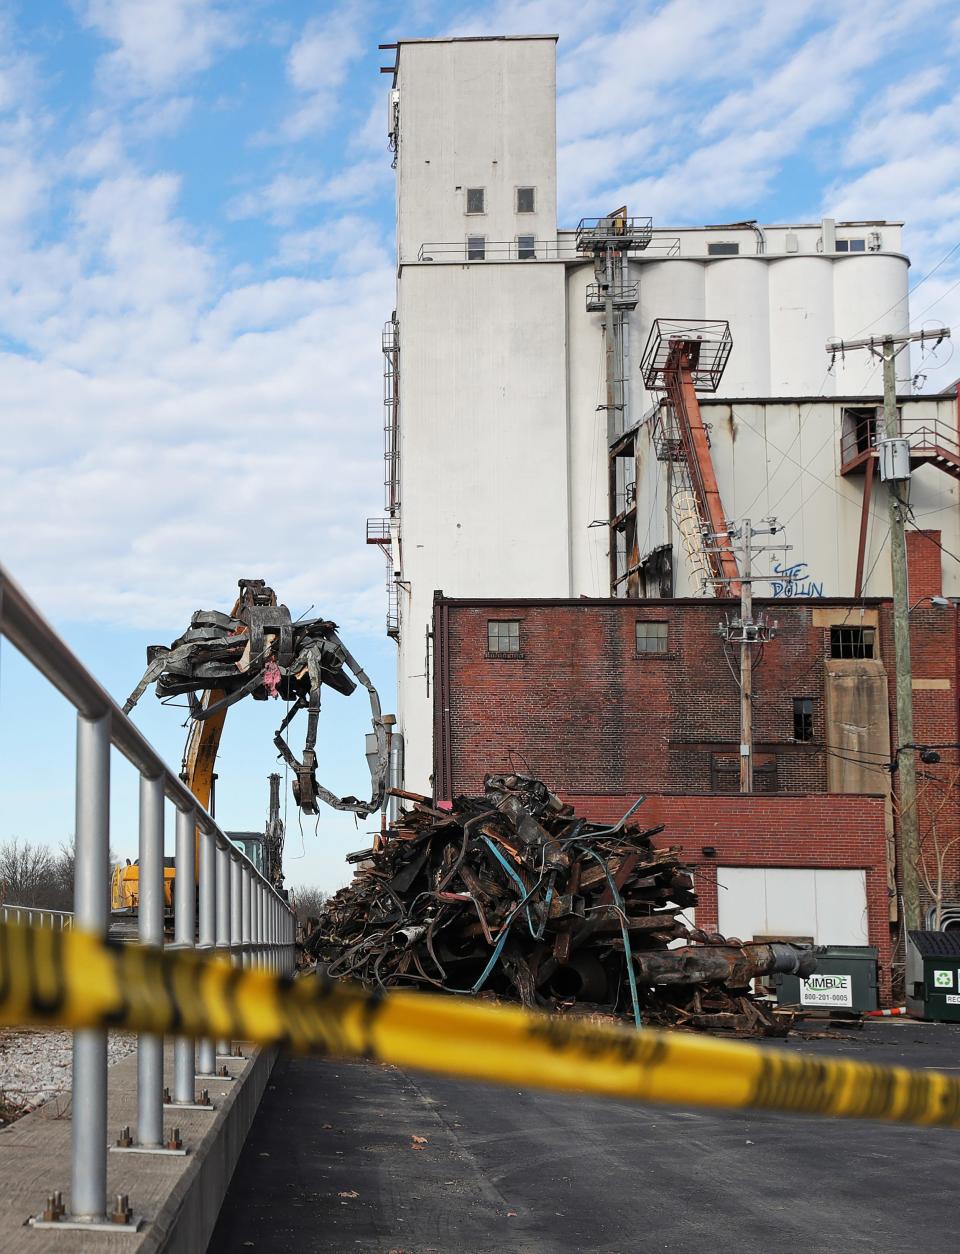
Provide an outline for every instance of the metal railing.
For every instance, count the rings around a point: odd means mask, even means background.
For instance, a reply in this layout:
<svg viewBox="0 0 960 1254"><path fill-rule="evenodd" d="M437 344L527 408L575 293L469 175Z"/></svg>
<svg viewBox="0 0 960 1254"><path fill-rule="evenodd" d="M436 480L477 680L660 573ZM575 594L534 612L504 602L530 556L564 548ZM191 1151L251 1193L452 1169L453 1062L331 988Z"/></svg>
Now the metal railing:
<svg viewBox="0 0 960 1254"><path fill-rule="evenodd" d="M26 923L50 928L54 930L67 930L73 927L73 912L45 908L16 905L1 905L0 910L0 922L9 923Z"/></svg>
<svg viewBox="0 0 960 1254"><path fill-rule="evenodd" d="M569 233L561 238L545 240L535 239L531 242L483 240L482 251L477 243L471 244L466 238L456 241L425 242L420 245L417 256L417 262L453 263L457 262L559 260L582 261L584 257L573 234ZM646 245L632 243L625 251L659 258L679 256L681 250L680 237L655 235Z"/></svg>
<svg viewBox="0 0 960 1254"><path fill-rule="evenodd" d="M233 843L64 643L0 565L0 632L73 706L77 713L74 926L105 938L109 927L110 757L112 745L139 771L139 941L158 948L164 945L164 802L169 799L176 811L175 947L229 956L236 965L263 967L286 975L293 971L295 950L293 914L287 902ZM56 1193L39 1223L85 1227L111 1221L111 1230L131 1229L126 1199L107 1217L107 1034L103 1029L74 1032L71 1177L69 1214ZM138 1037L136 1139L118 1148L144 1153L184 1152L164 1145L163 1037L145 1034ZM176 1040L171 1108L196 1106L196 1078L216 1070L216 1043L200 1041L198 1073L193 1040ZM199 888L199 932L195 933L193 916Z"/></svg>
<svg viewBox="0 0 960 1254"><path fill-rule="evenodd" d="M911 414L905 409L900 409L899 432L909 443L912 456L930 460L939 458L956 463L960 461L960 434L955 423L938 418ZM844 416L844 428L841 435L841 470L857 467L874 454L879 434L877 416L864 412L854 419Z"/></svg>

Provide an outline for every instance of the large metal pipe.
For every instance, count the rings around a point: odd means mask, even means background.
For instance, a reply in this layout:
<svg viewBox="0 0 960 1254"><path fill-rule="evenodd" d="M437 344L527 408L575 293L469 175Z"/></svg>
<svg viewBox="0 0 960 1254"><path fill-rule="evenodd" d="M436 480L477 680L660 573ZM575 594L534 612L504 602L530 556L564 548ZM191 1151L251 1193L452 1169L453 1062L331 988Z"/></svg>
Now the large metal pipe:
<svg viewBox="0 0 960 1254"><path fill-rule="evenodd" d="M175 925L174 929L175 947L180 950L194 949L195 923L195 891L196 832L195 813L192 808L188 810L178 810L176 818L175 893ZM177 1037L174 1049L174 1073L173 1102L192 1104L196 1101L195 1063L195 1041L191 1038Z"/></svg>
<svg viewBox="0 0 960 1254"><path fill-rule="evenodd" d="M78 715L76 749L76 798L74 893L75 926L105 940L109 922L109 820L111 721L109 712L96 717ZM107 1032L87 1029L73 1033L72 1163L71 1207L73 1215L85 1219L99 1219L106 1215L107 1131Z"/></svg>
<svg viewBox="0 0 960 1254"><path fill-rule="evenodd" d="M164 791L162 777L152 778L141 776L140 785L139 870L138 932L140 944L162 948L164 939ZM144 1148L157 1148L163 1145L163 1036L142 1033L138 1038L137 1143Z"/></svg>
<svg viewBox="0 0 960 1254"><path fill-rule="evenodd" d="M804 978L816 969L816 958L811 949L782 943L766 944L750 944L696 945L679 947L670 950L641 952L634 955L638 976L643 982L655 985L680 985L706 983L722 983L732 988L747 988L754 978L778 972L797 974Z"/></svg>

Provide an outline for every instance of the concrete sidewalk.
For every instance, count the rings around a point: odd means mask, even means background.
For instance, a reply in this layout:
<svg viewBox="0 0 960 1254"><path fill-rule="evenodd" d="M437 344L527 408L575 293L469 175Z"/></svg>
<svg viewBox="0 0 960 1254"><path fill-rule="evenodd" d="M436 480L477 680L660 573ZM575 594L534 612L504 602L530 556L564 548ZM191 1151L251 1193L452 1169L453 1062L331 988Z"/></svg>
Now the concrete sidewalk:
<svg viewBox="0 0 960 1254"><path fill-rule="evenodd" d="M207 1087L216 1111L165 1111L165 1129L179 1125L184 1146L191 1150L185 1157L111 1153L108 1157L108 1206L116 1193L127 1193L135 1214L145 1218L137 1234L39 1230L26 1226L27 1218L41 1211L47 1195L61 1189L69 1209L71 1119L69 1096L58 1098L0 1131L0 1250L5 1254L72 1254L87 1251L105 1254L154 1254L177 1251L199 1254L212 1228L235 1163L272 1068L275 1053L245 1050L249 1057L227 1064L237 1082L199 1081L198 1088ZM122 1126L136 1124L136 1055L132 1055L109 1069L108 1134L114 1140ZM166 1050L165 1073L172 1076L172 1045Z"/></svg>

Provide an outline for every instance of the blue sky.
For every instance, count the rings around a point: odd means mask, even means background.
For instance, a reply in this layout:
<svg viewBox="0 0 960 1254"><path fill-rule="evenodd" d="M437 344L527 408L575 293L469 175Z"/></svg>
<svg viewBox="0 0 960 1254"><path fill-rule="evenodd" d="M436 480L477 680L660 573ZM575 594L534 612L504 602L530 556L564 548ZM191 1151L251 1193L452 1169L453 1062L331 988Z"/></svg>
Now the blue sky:
<svg viewBox="0 0 960 1254"><path fill-rule="evenodd" d="M740 220L817 220L820 216L905 218L912 268L914 325L960 321L960 111L955 71L960 49L960 0L876 0L855 7L816 0L640 3L328 4L291 0L0 0L0 423L0 558L117 699L124 698L141 674L146 643L170 642L196 607L229 607L239 575L267 577L296 615L310 607L338 621L350 646L393 706L393 647L383 634L383 561L363 544L364 519L382 509L380 327L392 309L393 176L385 142L381 41L444 34L558 32L560 214L563 225L624 200L662 225ZM0 839L19 834L57 843L72 832L72 725L69 713L5 644L0 649ZM220 763L219 817L227 827L261 825L276 707L249 703L230 712ZM329 813L301 829L289 807L288 878L335 887L348 877L342 854L367 842L350 818ZM365 790L364 703L328 694L322 727L323 781L340 792ZM176 714L146 696L135 717L171 763L178 763L185 733ZM135 779L117 765L113 847L135 854ZM960 376L960 357L925 365L928 389Z"/></svg>

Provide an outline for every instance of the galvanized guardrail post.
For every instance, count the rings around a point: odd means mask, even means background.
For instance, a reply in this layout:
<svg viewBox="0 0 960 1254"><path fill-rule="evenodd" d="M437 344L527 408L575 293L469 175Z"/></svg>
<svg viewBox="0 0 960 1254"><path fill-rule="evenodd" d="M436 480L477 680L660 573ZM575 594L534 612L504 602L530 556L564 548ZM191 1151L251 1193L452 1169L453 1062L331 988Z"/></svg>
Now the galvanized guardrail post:
<svg viewBox="0 0 960 1254"><path fill-rule="evenodd" d="M231 951L231 912L232 908L231 887L231 858L227 842L218 840L216 846L216 948L218 957L229 962ZM216 1054L226 1056L230 1050L230 1042L221 1041L216 1044Z"/></svg>
<svg viewBox="0 0 960 1254"><path fill-rule="evenodd" d="M93 719L77 714L76 831L74 885L76 926L105 940L109 921L109 824L111 717L109 713ZM86 1221L106 1221L107 1111L107 1034L104 1029L75 1031L73 1043L72 1164L71 1207L73 1217Z"/></svg>
<svg viewBox="0 0 960 1254"><path fill-rule="evenodd" d="M217 902L217 851L215 831L200 827L199 889L199 927L197 949L212 958L216 946ZM214 1077L216 1070L216 1048L213 1040L205 1038L199 1042L198 1059L198 1073L208 1078Z"/></svg>
<svg viewBox="0 0 960 1254"><path fill-rule="evenodd" d="M138 927L140 944L162 948L164 940L164 782L162 777L151 778L141 773L140 782L140 798ZM137 1051L137 1142L141 1148L162 1148L163 1142L163 1037L155 1034L139 1034Z"/></svg>
<svg viewBox="0 0 960 1254"><path fill-rule="evenodd" d="M261 925L262 919L260 885L256 880L251 881L251 931L252 953L252 965L259 968L262 964L262 938Z"/></svg>
<svg viewBox="0 0 960 1254"><path fill-rule="evenodd" d="M175 891L174 946L180 950L194 949L195 917L196 816L193 809L178 809L176 817ZM174 1048L174 1074L172 1098L173 1104L196 1104L195 1062L195 1041L191 1038L177 1037Z"/></svg>
<svg viewBox="0 0 960 1254"><path fill-rule="evenodd" d="M241 863L241 966L246 967L252 966L252 951L251 942L252 938L251 903L251 874L247 863Z"/></svg>

